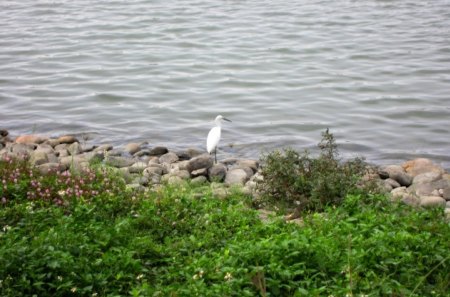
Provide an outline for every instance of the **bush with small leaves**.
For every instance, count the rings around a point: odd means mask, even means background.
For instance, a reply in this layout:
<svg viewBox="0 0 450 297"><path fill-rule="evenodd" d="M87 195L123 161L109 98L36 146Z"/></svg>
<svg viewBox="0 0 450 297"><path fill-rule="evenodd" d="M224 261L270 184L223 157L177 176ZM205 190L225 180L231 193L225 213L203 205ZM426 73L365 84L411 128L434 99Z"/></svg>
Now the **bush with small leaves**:
<svg viewBox="0 0 450 297"><path fill-rule="evenodd" d="M328 205L338 205L347 194L357 191L358 182L365 172L366 166L363 160L358 158L344 162L341 162L334 137L327 129L322 135L322 140L319 144L320 154L317 158L313 158L307 150L300 154L292 149L286 149L283 151L274 151L262 157L262 173L263 179L258 181L257 186L259 190L267 200L302 211L306 211L310 210L317 211L323 210Z"/></svg>

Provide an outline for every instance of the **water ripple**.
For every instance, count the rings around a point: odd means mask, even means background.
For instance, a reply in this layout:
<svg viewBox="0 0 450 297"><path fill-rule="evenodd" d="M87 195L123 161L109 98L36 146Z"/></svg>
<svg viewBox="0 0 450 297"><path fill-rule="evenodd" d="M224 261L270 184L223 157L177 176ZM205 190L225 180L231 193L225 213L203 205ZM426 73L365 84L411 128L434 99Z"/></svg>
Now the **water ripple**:
<svg viewBox="0 0 450 297"><path fill-rule="evenodd" d="M170 1L50 1L6 0L0 2L0 126L8 129L14 134L37 132L45 134L72 133L90 135L94 142L111 141L118 144L128 141L147 140L151 143L181 148L189 146L203 148L205 137L215 115L221 113L234 120L224 128L222 154L255 157L261 152L288 146L313 149L320 138L320 132L329 126L336 135L345 156L366 155L371 161L383 163L401 160L415 156L428 156L450 168L450 107L448 94L450 90L450 8L447 0L427 2L412 0L398 2L386 1L277 1L261 0L219 2L207 0Z"/></svg>

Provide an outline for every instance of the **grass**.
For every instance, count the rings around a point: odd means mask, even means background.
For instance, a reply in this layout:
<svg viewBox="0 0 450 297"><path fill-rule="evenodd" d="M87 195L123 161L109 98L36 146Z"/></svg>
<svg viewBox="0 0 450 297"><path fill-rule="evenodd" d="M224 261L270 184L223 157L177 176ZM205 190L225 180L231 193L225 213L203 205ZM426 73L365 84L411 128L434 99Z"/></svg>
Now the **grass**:
<svg viewBox="0 0 450 297"><path fill-rule="evenodd" d="M449 296L450 286L450 224L445 221L442 210L416 210L404 205L392 204L382 195L346 195L340 204L324 207L322 212L304 214L304 226L289 224L277 218L268 223L261 222L256 211L250 207L251 199L236 190L225 199L216 198L209 187L186 184L162 187L158 190L140 194L126 191L119 177L103 168L91 168L88 174L72 174L65 179L56 173L41 177L25 164L15 160L1 160L0 165L2 180L0 194L0 296ZM40 182L41 188L32 187L33 181ZM85 189L77 196L75 189Z"/></svg>

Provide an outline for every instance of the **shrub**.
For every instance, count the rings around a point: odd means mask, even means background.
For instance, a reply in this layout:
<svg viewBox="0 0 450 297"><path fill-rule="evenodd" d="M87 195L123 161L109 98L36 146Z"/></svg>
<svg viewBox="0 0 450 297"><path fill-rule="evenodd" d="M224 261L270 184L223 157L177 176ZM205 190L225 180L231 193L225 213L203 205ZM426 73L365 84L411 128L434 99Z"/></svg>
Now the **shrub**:
<svg viewBox="0 0 450 297"><path fill-rule="evenodd" d="M277 150L262 157L262 173L263 179L257 183L258 188L266 199L287 206L293 206L298 210L302 211L309 210L322 210L328 205L338 205L347 194L357 191L357 184L364 173L366 166L362 159L359 158L345 162L341 162L334 137L327 129L322 135L322 139L318 146L320 150L320 155L316 158L311 157L308 151L299 153L289 148L282 151Z"/></svg>

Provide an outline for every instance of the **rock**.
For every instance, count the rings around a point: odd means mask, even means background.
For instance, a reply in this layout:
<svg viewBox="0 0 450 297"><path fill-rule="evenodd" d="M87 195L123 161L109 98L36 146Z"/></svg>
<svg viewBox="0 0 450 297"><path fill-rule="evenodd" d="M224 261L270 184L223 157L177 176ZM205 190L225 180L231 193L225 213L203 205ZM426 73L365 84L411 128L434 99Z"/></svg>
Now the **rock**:
<svg viewBox="0 0 450 297"><path fill-rule="evenodd" d="M196 177L191 180L191 183L196 185L206 183L207 181L207 180L206 176L201 175Z"/></svg>
<svg viewBox="0 0 450 297"><path fill-rule="evenodd" d="M16 143L29 144L38 144L42 143L47 140L47 138L36 135L24 135L17 137L15 141Z"/></svg>
<svg viewBox="0 0 450 297"><path fill-rule="evenodd" d="M0 129L0 137L5 137L9 135L9 132L8 131L4 129Z"/></svg>
<svg viewBox="0 0 450 297"><path fill-rule="evenodd" d="M123 150L117 149L114 149L110 150L104 153L108 156L113 156L118 157L122 156L125 152Z"/></svg>
<svg viewBox="0 0 450 297"><path fill-rule="evenodd" d="M254 174L253 170L249 167L236 167L243 170L246 172L248 179L250 179L253 175ZM231 168L234 169L236 168Z"/></svg>
<svg viewBox="0 0 450 297"><path fill-rule="evenodd" d="M252 175L258 170L259 166L259 162L258 161L247 159L249 160L238 160L236 163L237 167L241 167L242 168L246 167L251 168L253 172Z"/></svg>
<svg viewBox="0 0 450 297"><path fill-rule="evenodd" d="M71 154L69 155L77 155L81 153L82 152L82 148L80 144L77 142L73 142L67 147L67 151Z"/></svg>
<svg viewBox="0 0 450 297"><path fill-rule="evenodd" d="M440 207L444 208L446 204L446 200L441 197L437 196L421 196L420 199L420 206L427 208Z"/></svg>
<svg viewBox="0 0 450 297"><path fill-rule="evenodd" d="M228 193L226 189L222 187L212 188L212 195L217 198L221 199L225 199L228 195Z"/></svg>
<svg viewBox="0 0 450 297"><path fill-rule="evenodd" d="M153 155L153 156L157 155L158 156L168 153L168 149L165 147L159 146L157 146L153 148L149 151L149 155Z"/></svg>
<svg viewBox="0 0 450 297"><path fill-rule="evenodd" d="M129 143L125 146L124 150L130 154L133 155L139 151L140 151L141 147L142 146L138 143Z"/></svg>
<svg viewBox="0 0 450 297"><path fill-rule="evenodd" d="M46 175L44 174L48 174L50 172L57 172L57 171L61 172L65 170L67 170L67 166L65 166L59 163L46 163L38 166L37 167L40 173Z"/></svg>
<svg viewBox="0 0 450 297"><path fill-rule="evenodd" d="M163 168L160 166L152 166L144 169L143 174L146 175L150 176L157 175L163 175Z"/></svg>
<svg viewBox="0 0 450 297"><path fill-rule="evenodd" d="M204 168L200 168L202 169L195 170L191 172L192 177L205 176L207 176L208 172L208 169Z"/></svg>
<svg viewBox="0 0 450 297"><path fill-rule="evenodd" d="M410 206L416 207L420 205L420 201L419 197L416 196L411 194L408 194L404 196L403 197L400 201Z"/></svg>
<svg viewBox="0 0 450 297"><path fill-rule="evenodd" d="M134 163L130 168L129 166L129 172L132 173L141 173L143 172L146 167L147 169L147 164L139 161L139 162Z"/></svg>
<svg viewBox="0 0 450 297"><path fill-rule="evenodd" d="M410 186L412 183L412 176L406 174L402 167L398 165L390 165L383 167L382 171L384 171L388 173L389 177L395 180L402 186Z"/></svg>
<svg viewBox="0 0 450 297"><path fill-rule="evenodd" d="M53 148L60 144L61 143L57 140L59 139L48 139L43 143L45 143L53 147Z"/></svg>
<svg viewBox="0 0 450 297"><path fill-rule="evenodd" d="M60 157L66 157L70 155L68 151L65 149L64 150L60 150L56 151L56 154Z"/></svg>
<svg viewBox="0 0 450 297"><path fill-rule="evenodd" d="M389 173L385 171L381 170L380 171L379 169L378 174L381 179L388 179L389 177Z"/></svg>
<svg viewBox="0 0 450 297"><path fill-rule="evenodd" d="M55 152L55 151L52 146L51 146L48 144L41 144L39 145L38 145L35 151L43 152L47 154L54 154Z"/></svg>
<svg viewBox="0 0 450 297"><path fill-rule="evenodd" d="M67 167L68 168L73 166L74 167L80 167L76 164L83 162L87 162L84 155L79 155L75 156L60 157L59 160L59 161L62 165Z"/></svg>
<svg viewBox="0 0 450 297"><path fill-rule="evenodd" d="M214 181L219 181L219 182L223 181L226 175L227 170L224 164L219 163L212 166L212 167L208 169L208 172L209 180Z"/></svg>
<svg viewBox="0 0 450 297"><path fill-rule="evenodd" d="M236 168L238 169L233 169L228 171L225 178L225 183L228 185L236 185L234 184L244 185L249 179L248 175L246 171L240 168Z"/></svg>
<svg viewBox="0 0 450 297"><path fill-rule="evenodd" d="M67 144L59 144L55 146L54 149L54 150L58 151L63 150L68 150L69 145Z"/></svg>
<svg viewBox="0 0 450 297"><path fill-rule="evenodd" d="M167 184L174 185L178 185L184 183L184 179L181 178L181 177L174 175L169 174L162 176L161 181L162 182L166 182Z"/></svg>
<svg viewBox="0 0 450 297"><path fill-rule="evenodd" d="M394 201L400 200L405 196L408 194L407 189L407 188L403 186L404 187L399 187L394 189L390 192L392 197Z"/></svg>
<svg viewBox="0 0 450 297"><path fill-rule="evenodd" d="M432 193L439 193L441 190L444 194L444 190L450 188L450 182L449 182L445 180L441 179L431 182L427 183L423 183L413 184L409 189L410 192L413 192L420 196L431 196L435 195Z"/></svg>
<svg viewBox="0 0 450 297"><path fill-rule="evenodd" d="M438 180L442 178L442 174L438 172L432 172L432 171L430 172L422 173L415 176L413 180L413 184L419 184L430 183Z"/></svg>
<svg viewBox="0 0 450 297"><path fill-rule="evenodd" d="M90 152L85 153L82 155L84 159L85 158L86 161L90 162L94 160L101 161L104 159L104 151L92 151Z"/></svg>
<svg viewBox="0 0 450 297"><path fill-rule="evenodd" d="M132 184L128 184L127 183L126 188L132 191L138 191L140 192L145 191L145 187L144 187L138 183L134 183Z"/></svg>
<svg viewBox="0 0 450 297"><path fill-rule="evenodd" d="M125 157L115 156L108 156L107 158L106 156L105 162L107 165L118 168L124 167L128 167L135 163L135 162L133 159Z"/></svg>
<svg viewBox="0 0 450 297"><path fill-rule="evenodd" d="M102 145L101 145L94 149L95 152L99 152L98 151L102 152L111 151L113 148L114 147L110 144L104 144Z"/></svg>
<svg viewBox="0 0 450 297"><path fill-rule="evenodd" d="M198 156L189 160L186 167L187 169L190 173L195 170L197 170L203 168L209 168L213 165L213 161L209 155L208 154L205 154Z"/></svg>
<svg viewBox="0 0 450 297"><path fill-rule="evenodd" d="M202 151L194 148L188 148L186 151L186 152L189 157L189 159L202 155L203 153Z"/></svg>
<svg viewBox="0 0 450 297"><path fill-rule="evenodd" d="M181 160L188 160L192 158L187 154L187 152L185 151L177 151L174 153L176 153L180 161Z"/></svg>
<svg viewBox="0 0 450 297"><path fill-rule="evenodd" d="M191 175L190 174L187 170L180 170L178 171L171 174L171 175L180 177L181 179L186 180L190 179Z"/></svg>
<svg viewBox="0 0 450 297"><path fill-rule="evenodd" d="M189 161L187 160L183 160L185 161L181 161L176 163L178 167L179 170L188 170L187 168Z"/></svg>
<svg viewBox="0 0 450 297"><path fill-rule="evenodd" d="M159 161L160 163L164 163L169 164L177 162L179 159L177 155L173 152L169 152L165 154L161 156L160 155Z"/></svg>
<svg viewBox="0 0 450 297"><path fill-rule="evenodd" d="M74 136L70 135L65 135L60 137L56 140L61 144L73 144L71 143L79 142Z"/></svg>
<svg viewBox="0 0 450 297"><path fill-rule="evenodd" d="M132 155L135 157L140 157L138 158L145 156L149 156L150 154L150 150L148 149L142 149Z"/></svg>
<svg viewBox="0 0 450 297"><path fill-rule="evenodd" d="M423 158L416 158L418 159L411 160L406 162L402 164L402 166L406 172L410 175L414 177L420 174L430 172L434 172L442 174L446 173L445 172L445 170L440 166L434 163L429 159Z"/></svg>
<svg viewBox="0 0 450 297"><path fill-rule="evenodd" d="M444 188L446 189L442 189L442 193L441 194L444 199L448 201L450 201L450 188Z"/></svg>
<svg viewBox="0 0 450 297"><path fill-rule="evenodd" d="M35 166L41 165L48 162L48 158L46 153L43 151L33 151L30 155L30 163Z"/></svg>
<svg viewBox="0 0 450 297"><path fill-rule="evenodd" d="M14 143L10 148L10 151L16 156L29 156L31 152L35 149L35 145L33 144Z"/></svg>
<svg viewBox="0 0 450 297"><path fill-rule="evenodd" d="M387 184L393 188L391 189L397 188L402 186L395 180L390 178L387 179L383 181L385 182L383 183Z"/></svg>

